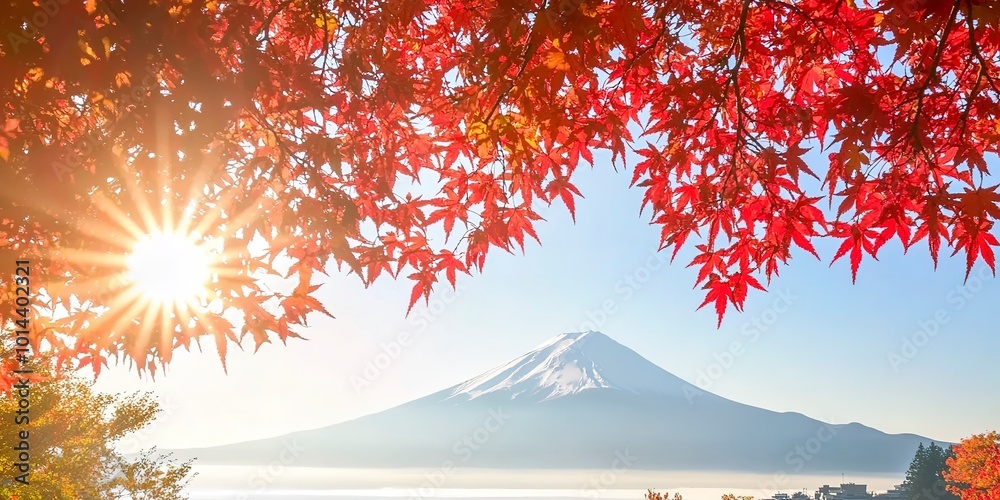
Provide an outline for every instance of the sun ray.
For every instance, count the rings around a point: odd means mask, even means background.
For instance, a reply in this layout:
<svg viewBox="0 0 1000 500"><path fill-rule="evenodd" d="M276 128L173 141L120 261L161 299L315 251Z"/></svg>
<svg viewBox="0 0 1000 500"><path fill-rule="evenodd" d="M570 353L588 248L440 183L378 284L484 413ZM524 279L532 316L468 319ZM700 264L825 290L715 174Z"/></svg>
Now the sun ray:
<svg viewBox="0 0 1000 500"><path fill-rule="evenodd" d="M204 234L214 224L218 224L222 218L223 212L222 207L229 205L236 195L236 190L232 190L223 194L219 202L213 204L205 215L192 229L191 231ZM230 221L227 226L235 226L234 221ZM230 233L224 236L231 236Z"/></svg>
<svg viewBox="0 0 1000 500"><path fill-rule="evenodd" d="M108 233L113 234L119 234L123 231L119 229L124 229L126 233L134 238L140 238L145 232L137 223L130 218L127 214L99 191L94 197L96 207L107 216L113 223L117 225L117 230ZM144 220L148 227L155 226L155 219Z"/></svg>
<svg viewBox="0 0 1000 500"><path fill-rule="evenodd" d="M177 192L168 189L172 170L162 160L154 168L152 182L145 182L124 172L120 179L108 192L99 191L93 194L93 208L100 214L84 226L75 227L78 236L59 249L66 264L81 271L76 278L67 277L64 285L52 283L70 317L90 317L84 328L91 332L81 347L91 349L106 346L138 363L140 371L169 363L174 343L184 343L187 336L197 341L204 334L226 335L214 331L203 321L225 311L227 298L216 290L219 280L245 274L243 250L225 244L232 229L231 213L225 208L237 193L226 193L221 200L205 200L212 188L201 171L197 173L193 183ZM99 308L63 302L69 290L83 290L81 297L101 297ZM259 212L254 205L239 215L243 218Z"/></svg>
<svg viewBox="0 0 1000 500"><path fill-rule="evenodd" d="M86 263L101 266L111 267L120 266L121 260L121 256L92 250L72 249L64 249L63 253L66 258L76 263Z"/></svg>

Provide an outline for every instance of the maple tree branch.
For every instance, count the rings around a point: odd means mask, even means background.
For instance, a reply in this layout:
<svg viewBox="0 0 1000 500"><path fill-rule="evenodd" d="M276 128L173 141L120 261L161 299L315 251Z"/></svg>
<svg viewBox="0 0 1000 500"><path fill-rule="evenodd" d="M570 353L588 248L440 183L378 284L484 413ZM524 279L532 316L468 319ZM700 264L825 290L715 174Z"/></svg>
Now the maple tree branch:
<svg viewBox="0 0 1000 500"><path fill-rule="evenodd" d="M665 21L662 28L661 28L656 36L646 47L644 47L629 60L625 68L623 68L623 75L632 69L632 66L645 54L657 46L669 27L671 25Z"/></svg>
<svg viewBox="0 0 1000 500"><path fill-rule="evenodd" d="M702 124L699 128L689 135L689 137L696 137L704 133L709 126L715 123L716 119L723 108L729 96L730 87L735 85L737 93L739 91L737 80L740 67L742 63L744 53L741 50L734 66L730 71L730 76L726 81L722 96L719 100L719 106L715 107L711 117ZM726 52L721 56L717 66L722 70L728 55L740 46L740 40L742 37L742 45L745 50L745 39L744 32L749 3L753 0L746 0L741 11L741 17L740 24L737 31L737 36L730 45ZM703 99L699 100L698 104L699 108L709 97L707 94ZM742 109L741 103L739 98L737 98L738 111Z"/></svg>
<svg viewBox="0 0 1000 500"><path fill-rule="evenodd" d="M811 24L812 24L819 34L826 42L826 43L832 47L834 46L833 42L828 38L826 34L815 19L797 6L781 0L764 0L770 4L776 4L785 8L797 14Z"/></svg>
<svg viewBox="0 0 1000 500"><path fill-rule="evenodd" d="M939 64L952 29L955 23L959 9L960 0L957 0L952 7L947 24L945 26L940 40L937 45L934 55L922 85L917 89L916 108L913 124L911 128L911 135L914 140L919 140L917 136L919 127L920 117L922 113L923 100L925 92L930 86L932 81L936 75ZM918 141L917 145L922 149Z"/></svg>
<svg viewBox="0 0 1000 500"><path fill-rule="evenodd" d="M985 59L981 52L978 44L975 39L975 27L971 0L966 0L967 11L965 17L969 35L969 43L971 51L978 61L981 69L980 73L987 81L995 91L1000 92L1000 87L988 72L989 64Z"/></svg>
<svg viewBox="0 0 1000 500"><path fill-rule="evenodd" d="M121 2L114 2L119 5L112 5L112 1L108 0L102 0L101 2L105 7L111 14L115 21L120 21L122 18L122 12L119 8L122 7Z"/></svg>
<svg viewBox="0 0 1000 500"><path fill-rule="evenodd" d="M602 111L606 111L611 106L609 102L625 84L625 75L629 73L640 57L657 46L662 38L672 26L664 16L663 22L663 26L658 34L650 44L642 49L633 57L628 59L617 82L609 90L602 99L601 106ZM665 58L667 62L665 66L669 68L673 62L674 48L672 47L666 50ZM699 106L705 102L706 98L699 100Z"/></svg>
<svg viewBox="0 0 1000 500"><path fill-rule="evenodd" d="M536 17L528 34L526 44L521 56L522 60L517 72L505 89L498 96L492 107L486 116L482 121L488 124L492 117L499 107L502 102L520 79L541 43L535 43L538 22ZM548 8L548 0L544 0L536 16L544 15L544 11Z"/></svg>
<svg viewBox="0 0 1000 500"><path fill-rule="evenodd" d="M845 36L845 40L846 40L851 49L853 53L866 52L858 46L856 41L853 36ZM836 18L840 13L841 8L847 0L838 0L836 4L834 5L831 13L830 14L830 18ZM843 17L839 19L843 22Z"/></svg>
<svg viewBox="0 0 1000 500"><path fill-rule="evenodd" d="M285 142L285 138L280 134L278 128L267 119L259 109L251 108L249 113L256 121L267 129L275 138L275 143L281 151L282 159L290 159L308 171L310 167L303 159L298 157ZM329 186L330 191L327 193L334 192L344 196L350 196L340 187Z"/></svg>
<svg viewBox="0 0 1000 500"><path fill-rule="evenodd" d="M270 27L275 18L285 9L289 7L293 2L295 0L285 0L282 4L268 14L261 26L261 29L254 38L263 35L262 43L267 44L270 39Z"/></svg>
<svg viewBox="0 0 1000 500"><path fill-rule="evenodd" d="M738 159L742 150L742 145L746 143L744 137L746 133L744 121L746 114L738 79L740 69L746 53L746 23L748 18L750 5L754 0L744 0L740 16L740 20L734 43L737 47L738 55L730 76L729 82L733 87L737 114L735 131L736 135L730 170L724 181L721 192L727 190L730 179L735 175L738 164ZM717 201L719 209L722 209L722 197Z"/></svg>
<svg viewBox="0 0 1000 500"><path fill-rule="evenodd" d="M320 7L322 20L324 28L323 29L323 54L321 66L321 74L325 73L328 67L330 52L332 41L329 28L330 14L327 10L324 6ZM339 19L336 24L339 26Z"/></svg>
<svg viewBox="0 0 1000 500"><path fill-rule="evenodd" d="M984 78L985 68L981 67L980 66L978 74L972 89L970 91L965 109L963 110L959 119L960 125L960 131L956 135L963 138L967 130L968 121L972 108L973 102L980 92L981 84Z"/></svg>

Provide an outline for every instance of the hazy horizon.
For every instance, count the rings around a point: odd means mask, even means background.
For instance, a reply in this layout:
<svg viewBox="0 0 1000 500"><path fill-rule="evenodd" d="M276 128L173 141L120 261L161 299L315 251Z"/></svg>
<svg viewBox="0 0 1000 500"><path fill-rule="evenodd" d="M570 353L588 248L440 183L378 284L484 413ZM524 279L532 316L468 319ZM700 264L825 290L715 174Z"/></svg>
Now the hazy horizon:
<svg viewBox="0 0 1000 500"><path fill-rule="evenodd" d="M662 492L681 493L685 500L717 500L725 493L765 498L777 492L791 493L805 489L811 492L825 484L841 484L840 474L776 476L772 474L751 474L736 472L704 471L656 472L637 470L620 471L611 485L592 482L607 470L506 470L474 469L462 470L447 478L446 483L439 487L429 486L428 475L435 471L431 469L337 469L298 467L283 469L264 485L247 479L267 472L263 467L202 466L195 468L200 472L190 487L191 499L230 498L237 494L245 494L249 498L291 498L290 494L311 498L336 498L340 500L380 497L409 498L491 499L512 498L551 498L580 499L591 498L642 499L647 489ZM903 475L848 475L843 478L845 482L868 485L868 491L882 492L903 482Z"/></svg>

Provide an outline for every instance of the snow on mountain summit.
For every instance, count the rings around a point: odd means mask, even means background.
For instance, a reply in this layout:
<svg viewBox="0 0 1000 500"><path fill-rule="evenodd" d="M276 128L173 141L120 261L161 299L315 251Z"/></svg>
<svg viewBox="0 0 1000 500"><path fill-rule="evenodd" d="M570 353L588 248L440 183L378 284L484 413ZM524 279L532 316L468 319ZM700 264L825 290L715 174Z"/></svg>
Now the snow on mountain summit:
<svg viewBox="0 0 1000 500"><path fill-rule="evenodd" d="M600 332L588 331L561 334L526 354L469 380L450 389L446 399L471 400L487 395L506 395L513 399L548 400L596 389L612 389L638 394L682 395L682 388L686 383Z"/></svg>

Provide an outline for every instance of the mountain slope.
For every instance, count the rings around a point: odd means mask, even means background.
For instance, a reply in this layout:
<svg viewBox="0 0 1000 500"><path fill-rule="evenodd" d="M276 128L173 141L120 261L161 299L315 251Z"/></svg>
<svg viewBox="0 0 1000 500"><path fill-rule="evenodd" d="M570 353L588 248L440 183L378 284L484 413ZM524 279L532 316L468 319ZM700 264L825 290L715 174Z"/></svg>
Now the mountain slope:
<svg viewBox="0 0 1000 500"><path fill-rule="evenodd" d="M889 435L859 424L830 425L796 413L779 413L742 404L697 389L599 332L562 334L523 356L455 386L379 413L323 428L268 439L204 449L184 450L179 455L199 457L199 463L236 464L266 464L290 446L297 450L295 465L350 467L440 467L445 463L470 467L509 468L608 468L616 458L626 457L630 468L653 470L723 470L772 473L863 472L904 472L919 442L930 440L911 434Z"/></svg>
<svg viewBox="0 0 1000 500"><path fill-rule="evenodd" d="M562 334L515 360L482 374L452 388L447 400L469 401L488 395L500 395L513 400L537 402L577 394L593 389L612 389L638 395L655 396L682 396L685 382L599 332L579 332Z"/></svg>

